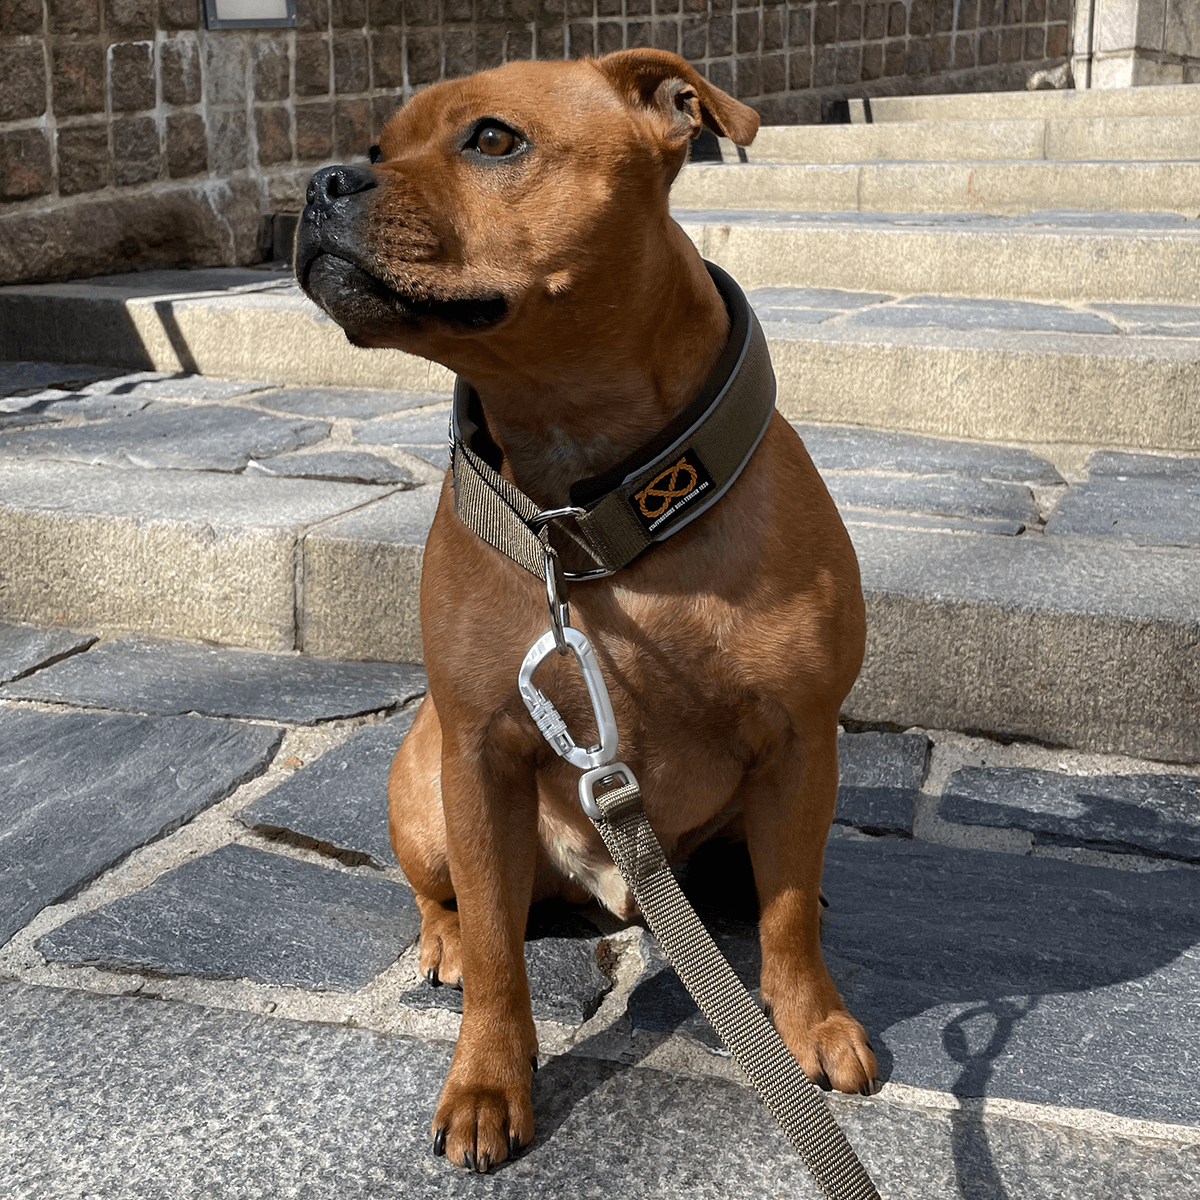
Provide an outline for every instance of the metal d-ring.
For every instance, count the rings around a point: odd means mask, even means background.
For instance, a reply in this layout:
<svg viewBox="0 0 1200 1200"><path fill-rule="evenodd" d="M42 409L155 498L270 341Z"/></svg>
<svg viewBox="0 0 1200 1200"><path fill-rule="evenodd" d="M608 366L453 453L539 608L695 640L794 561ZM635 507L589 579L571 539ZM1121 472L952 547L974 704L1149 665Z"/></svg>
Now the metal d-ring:
<svg viewBox="0 0 1200 1200"><path fill-rule="evenodd" d="M544 544L544 572L549 610L556 649L560 655L568 655L570 649L563 630L570 625L570 619L566 577L557 553L547 540ZM529 527L536 531L553 520L568 516L577 518L586 512L581 507L568 506L543 510L528 520Z"/></svg>

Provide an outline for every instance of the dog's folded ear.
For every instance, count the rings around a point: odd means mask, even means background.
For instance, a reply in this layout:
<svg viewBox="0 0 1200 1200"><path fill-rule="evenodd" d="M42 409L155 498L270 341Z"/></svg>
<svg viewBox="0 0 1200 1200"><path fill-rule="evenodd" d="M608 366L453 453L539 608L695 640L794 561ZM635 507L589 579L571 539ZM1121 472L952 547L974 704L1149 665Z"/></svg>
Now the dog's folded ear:
<svg viewBox="0 0 1200 1200"><path fill-rule="evenodd" d="M631 103L662 116L666 120L668 140L684 143L699 135L703 126L744 146L750 144L758 130L760 119L755 111L709 83L682 57L667 51L651 49L631 49L616 52L594 60L595 65Z"/></svg>

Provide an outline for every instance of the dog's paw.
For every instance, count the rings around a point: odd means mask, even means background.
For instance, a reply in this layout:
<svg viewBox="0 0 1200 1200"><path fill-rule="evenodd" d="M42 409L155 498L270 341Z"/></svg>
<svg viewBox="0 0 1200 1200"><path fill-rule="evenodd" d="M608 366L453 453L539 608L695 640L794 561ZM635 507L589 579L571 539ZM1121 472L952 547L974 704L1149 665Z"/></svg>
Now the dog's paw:
<svg viewBox="0 0 1200 1200"><path fill-rule="evenodd" d="M422 920L419 967L421 975L433 986L447 985L462 988L462 947L458 913L439 905L422 905Z"/></svg>
<svg viewBox="0 0 1200 1200"><path fill-rule="evenodd" d="M803 1014L773 1006L773 1017L782 1038L811 1081L821 1088L872 1096L880 1087L877 1062L864 1028L845 1009L837 1009L814 1021Z"/></svg>
<svg viewBox="0 0 1200 1200"><path fill-rule="evenodd" d="M431 1128L433 1154L446 1157L450 1162L479 1173L486 1173L492 1166L517 1155L533 1138L534 1128L530 1080L532 1071L526 1066L524 1079L515 1079L506 1084L483 1084L457 1079L453 1068L443 1091Z"/></svg>

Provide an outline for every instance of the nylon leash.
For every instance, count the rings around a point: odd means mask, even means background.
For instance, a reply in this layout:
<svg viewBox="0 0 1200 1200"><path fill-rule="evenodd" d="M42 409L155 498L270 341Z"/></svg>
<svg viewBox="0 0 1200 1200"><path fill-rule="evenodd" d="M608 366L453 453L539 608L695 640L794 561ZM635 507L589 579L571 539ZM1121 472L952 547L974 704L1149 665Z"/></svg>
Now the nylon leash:
<svg viewBox="0 0 1200 1200"><path fill-rule="evenodd" d="M547 563L547 588L553 627L532 645L519 670L518 689L531 716L555 752L584 772L578 786L581 806L598 830L653 933L682 982L793 1145L828 1200L880 1200L879 1194L830 1112L826 1101L787 1049L774 1026L744 988L680 888L646 816L638 783L630 767L617 760L618 736L610 697L589 639L569 623L569 608ZM599 731L599 744L586 750L575 743L555 707L533 682L533 674L544 659L554 652L573 654L583 676Z"/></svg>

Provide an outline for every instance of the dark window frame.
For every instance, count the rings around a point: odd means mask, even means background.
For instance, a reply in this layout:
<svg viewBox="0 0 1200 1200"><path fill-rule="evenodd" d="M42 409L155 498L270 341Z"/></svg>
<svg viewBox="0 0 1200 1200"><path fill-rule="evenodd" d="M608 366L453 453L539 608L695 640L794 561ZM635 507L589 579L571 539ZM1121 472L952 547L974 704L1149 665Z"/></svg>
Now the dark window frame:
<svg viewBox="0 0 1200 1200"><path fill-rule="evenodd" d="M297 26L297 0L286 0L287 17L278 18L230 19L221 20L217 15L217 0L204 0L205 27L210 30L218 29L247 29L280 27L285 28L293 28Z"/></svg>

